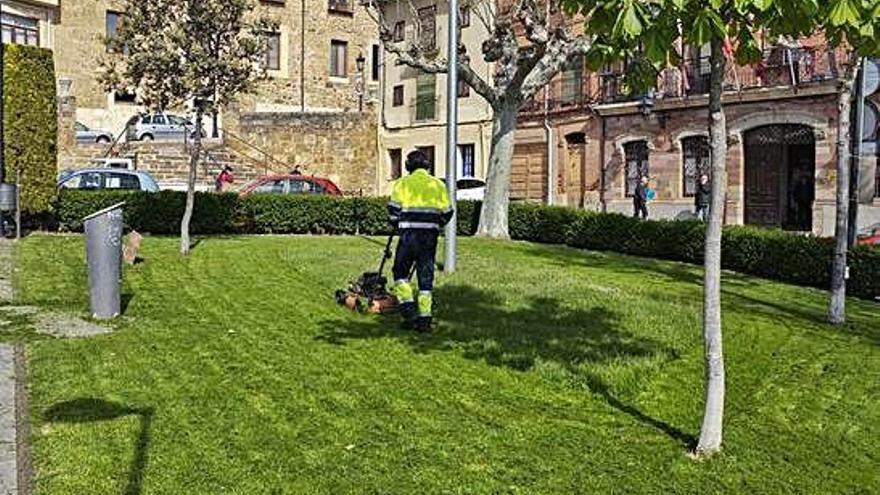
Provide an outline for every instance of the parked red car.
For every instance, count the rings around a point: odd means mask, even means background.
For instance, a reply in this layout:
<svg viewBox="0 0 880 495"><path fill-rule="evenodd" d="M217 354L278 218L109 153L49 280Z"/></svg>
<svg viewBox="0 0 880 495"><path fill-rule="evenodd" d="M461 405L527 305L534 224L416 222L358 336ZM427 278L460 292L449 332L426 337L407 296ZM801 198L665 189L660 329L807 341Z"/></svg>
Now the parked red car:
<svg viewBox="0 0 880 495"><path fill-rule="evenodd" d="M876 227L870 234L859 236L857 240L857 244L874 245L880 246L880 227Z"/></svg>
<svg viewBox="0 0 880 495"><path fill-rule="evenodd" d="M319 177L293 174L282 174L278 175L271 175L260 177L243 187L240 191L240 196L246 196L252 193L295 194L315 194L335 196L342 196L340 189L329 179Z"/></svg>

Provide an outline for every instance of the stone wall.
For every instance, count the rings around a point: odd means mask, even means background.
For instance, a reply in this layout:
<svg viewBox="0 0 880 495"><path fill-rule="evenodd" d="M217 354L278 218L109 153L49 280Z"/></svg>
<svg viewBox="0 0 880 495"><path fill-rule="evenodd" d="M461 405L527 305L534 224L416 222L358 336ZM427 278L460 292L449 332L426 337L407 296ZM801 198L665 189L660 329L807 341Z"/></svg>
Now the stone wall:
<svg viewBox="0 0 880 495"><path fill-rule="evenodd" d="M377 92L378 81L370 81L370 71L372 52L371 45L379 43L377 26L358 2L352 0L353 13L329 12L327 0L288 0L280 3L261 2L258 12L266 18L277 23L281 40L280 66L278 70L269 71L267 79L259 83L254 94L241 96L238 107L244 112L285 112L307 110L353 110L358 108L358 99L355 89L356 57L361 53L365 56L366 105L373 104L369 94ZM331 40L347 41L347 78L330 77L330 50Z"/></svg>
<svg viewBox="0 0 880 495"><path fill-rule="evenodd" d="M237 134L242 141L227 139L229 146L241 154L260 161L259 153L252 146L266 152L275 159L274 163L283 163L300 166L304 173L317 175L331 179L345 192L361 192L374 195L378 187L377 165L378 161L377 128L375 115L368 113L363 114L348 112L317 112L306 113L292 112L288 113L259 113L243 114L238 123Z"/></svg>
<svg viewBox="0 0 880 495"><path fill-rule="evenodd" d="M190 159L190 147L180 142L154 142L152 143L134 143L118 145L111 150L109 144L96 144L78 145L68 149L65 155L59 157L59 170L104 167L103 158L109 154L111 158L130 159L134 169L149 171L163 189L185 190ZM228 148L220 141L206 141L204 144L205 154L199 165L197 175L197 190L213 190L214 178L227 165L233 168L236 181L233 187L237 189L268 171L256 163Z"/></svg>

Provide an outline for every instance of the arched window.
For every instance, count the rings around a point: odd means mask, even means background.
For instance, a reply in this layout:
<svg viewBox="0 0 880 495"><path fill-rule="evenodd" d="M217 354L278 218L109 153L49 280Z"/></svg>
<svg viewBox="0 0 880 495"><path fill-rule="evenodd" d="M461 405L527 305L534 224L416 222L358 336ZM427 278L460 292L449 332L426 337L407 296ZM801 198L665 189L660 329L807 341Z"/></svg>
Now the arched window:
<svg viewBox="0 0 880 495"><path fill-rule="evenodd" d="M625 165L626 180L625 189L625 193L627 197L633 196L637 185L641 176L647 176L649 173L649 153L647 141L634 141L624 145Z"/></svg>
<svg viewBox="0 0 880 495"><path fill-rule="evenodd" d="M692 197L695 195L699 177L704 173L708 175L710 170L710 149L707 136L694 136L682 139L683 162L682 173L682 187L683 195L687 197Z"/></svg>

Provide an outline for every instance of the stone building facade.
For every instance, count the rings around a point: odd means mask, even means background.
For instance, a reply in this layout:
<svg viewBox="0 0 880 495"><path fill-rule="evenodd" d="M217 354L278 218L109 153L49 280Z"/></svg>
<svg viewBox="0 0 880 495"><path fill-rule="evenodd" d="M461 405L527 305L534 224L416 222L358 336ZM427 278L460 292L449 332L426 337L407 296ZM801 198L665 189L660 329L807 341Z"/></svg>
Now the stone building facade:
<svg viewBox="0 0 880 495"><path fill-rule="evenodd" d="M258 14L276 23L278 31L266 34L274 39L267 79L260 82L253 95L243 95L236 110L241 112L314 111L354 110L358 105L355 60L359 54L365 55L365 72L375 63L372 59L378 45L377 29L365 11L352 0L260 0L255 3ZM119 0L72 0L61 5L55 45L57 76L72 80L72 95L78 101L77 117L87 125L115 131L120 130L127 118L140 109L133 103L131 95L108 93L98 82L96 77L104 49L104 41L124 18ZM345 76L330 75L331 48L334 44L341 47ZM366 99L375 94L378 82L368 84Z"/></svg>
<svg viewBox="0 0 880 495"><path fill-rule="evenodd" d="M448 91L446 74L430 75L397 62L393 54L388 54L381 76L382 98L379 106L380 120L379 146L380 150L380 192L388 194L391 181L403 174L406 154L417 149L425 151L433 161L435 176L445 176L447 165L446 135ZM491 139L493 110L480 95L461 83L457 93L458 103L458 177L485 178ZM395 26L396 43L403 47L415 37L422 36L424 46L435 46L437 53L445 53L448 37L448 5L427 0L415 1L416 15L412 13L407 2L386 2L383 8L389 26ZM489 35L485 26L477 17L477 8L491 13L492 5L481 2L464 3L460 14L461 38L471 56L471 67L488 81L492 80L492 66L481 58L481 44Z"/></svg>
<svg viewBox="0 0 880 495"><path fill-rule="evenodd" d="M4 44L22 44L50 48L54 45L55 31L58 19L60 0L3 0L0 4L0 17L2 17L2 39Z"/></svg>
<svg viewBox="0 0 880 495"><path fill-rule="evenodd" d="M633 214L632 193L639 174L647 174L657 197L648 205L653 218L688 218L693 216L695 182L708 168L708 63L702 51L690 48L682 66L669 68L660 75L656 88L644 94L626 93L620 68L611 67L600 75L586 72L581 64L571 64L548 88L546 93L522 112L517 134L511 197L629 214ZM842 54L829 51L819 37L802 40L794 46L768 46L763 62L748 67L730 67L725 79L724 105L728 123L728 191L724 216L727 223L761 225L826 235L833 235L836 185L837 97L837 60L844 60ZM880 221L880 201L875 158L860 162L859 225L862 230Z"/></svg>
<svg viewBox="0 0 880 495"><path fill-rule="evenodd" d="M298 165L312 173L334 175L334 170L345 163L349 172L337 175L342 180L352 182L339 184L345 190L363 188L362 174L375 188L377 134L376 127L381 52L376 25L355 0L255 0L255 14L275 22L277 30L265 33L270 40L270 49L266 56L267 78L259 82L253 93L243 95L217 118L218 133L226 144L242 150L264 145L263 156L272 155L269 172L281 172ZM78 122L119 135L130 117L144 110L135 103L133 96L120 92L108 92L98 83L97 75L105 49L104 41L124 18L120 0L19 0L28 3L53 3L52 40L45 45L54 50L57 78L69 82L70 94L64 96L64 110L60 118L62 141L68 144L60 147L59 163L88 166L77 162L81 157L71 140L73 123ZM372 147L371 153L356 152L331 157L323 151L310 154L310 147L287 150L292 132L325 132L316 138L346 142L351 149L362 150ZM282 113L291 125L310 122L299 130L272 125L257 133L252 122L276 122ZM334 131L341 120L350 126L353 120L364 121L356 127L373 131L342 135ZM212 118L206 118L205 128L210 136L214 134ZM149 168L148 160L139 160L140 166ZM258 138L259 144L247 142L249 138ZM346 163L352 156L365 158ZM177 109L175 113L187 113L187 109ZM313 125L318 120L324 120L323 125ZM113 148L110 153L119 154L119 149Z"/></svg>

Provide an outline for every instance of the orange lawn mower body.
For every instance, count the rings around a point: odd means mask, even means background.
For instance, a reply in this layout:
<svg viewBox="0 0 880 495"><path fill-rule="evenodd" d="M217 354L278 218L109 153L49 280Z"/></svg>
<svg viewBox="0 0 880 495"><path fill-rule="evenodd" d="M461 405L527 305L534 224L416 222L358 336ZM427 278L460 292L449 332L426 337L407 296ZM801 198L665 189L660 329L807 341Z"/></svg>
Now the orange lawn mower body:
<svg viewBox="0 0 880 495"><path fill-rule="evenodd" d="M378 271L374 272L365 272L355 281L351 282L348 288L337 290L335 294L336 302L354 311L369 313L390 313L398 310L398 299L387 290L387 280L383 273L385 262L391 258L391 245L393 241L393 233L388 239Z"/></svg>

